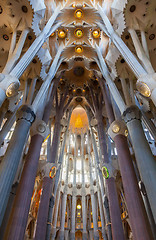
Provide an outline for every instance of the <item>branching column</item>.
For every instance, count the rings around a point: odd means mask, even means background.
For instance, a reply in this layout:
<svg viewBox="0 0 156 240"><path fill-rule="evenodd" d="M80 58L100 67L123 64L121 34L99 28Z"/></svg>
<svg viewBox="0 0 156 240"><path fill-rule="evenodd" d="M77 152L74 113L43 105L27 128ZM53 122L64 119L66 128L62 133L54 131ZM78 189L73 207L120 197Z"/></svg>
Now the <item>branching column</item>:
<svg viewBox="0 0 156 240"><path fill-rule="evenodd" d="M24 237L29 211L35 180L37 170L38 166L39 156L40 158L40 152L43 141L47 136L47 124L49 119L51 107L53 100L55 88L53 88L52 94L45 108L44 114L43 116L43 120L37 120L36 126L34 129L34 133L31 139L29 150L26 158L24 167L18 188L18 189L13 207L13 210L10 217L9 228L7 231L8 238L6 239L23 239ZM20 208L18 207L21 206Z"/></svg>
<svg viewBox="0 0 156 240"><path fill-rule="evenodd" d="M87 240L88 239L87 226L87 218L86 203L86 197L85 184L84 169L84 160L85 162L84 153L84 135L85 134L81 133L81 159L82 175L82 209L83 225L83 240Z"/></svg>
<svg viewBox="0 0 156 240"><path fill-rule="evenodd" d="M64 226L65 224L65 216L66 208L67 200L67 196L68 180L69 165L70 149L70 133L69 135L69 139L68 150L69 148L66 158L66 171L65 184L62 200L62 210L61 219L60 228L59 232L58 239L63 240L64 240L65 236Z"/></svg>
<svg viewBox="0 0 156 240"><path fill-rule="evenodd" d="M127 107L122 98L115 84L112 80L110 76L110 74L102 56L98 49L98 55L100 59L101 69L102 73L105 78L108 85L110 91L120 111L127 126L128 130L130 136L136 159L141 178L144 183L149 199L149 200L155 221L156 221L156 206L155 202L156 196L156 183L155 185L156 177L156 162L154 158L148 143L146 139L140 119L141 119L141 114L139 110L136 106L132 106L128 108ZM148 160L148 165L147 162L147 158Z"/></svg>
<svg viewBox="0 0 156 240"><path fill-rule="evenodd" d="M109 206L108 204L106 208L105 199L107 198L105 194L104 184L103 180L103 176L100 168L99 165L100 164L99 159L98 153L97 146L95 139L94 133L90 123L91 121L91 115L89 111L87 111L87 115L89 120L90 131L92 140L93 149L95 158L96 170L96 171L98 175L99 181L100 193L98 194L102 195L101 198L101 203L103 204L104 208L104 213L106 225L108 239L111 240L112 238L112 234L110 220ZM103 237L105 240L104 236Z"/></svg>
<svg viewBox="0 0 156 240"><path fill-rule="evenodd" d="M24 145L27 138L27 135L31 125L35 118L35 115L31 108L25 105L20 108L17 113L17 120L16 127L8 147L0 169L0 225L3 218L7 204L9 196L13 181L15 177L16 173L20 160Z"/></svg>
<svg viewBox="0 0 156 240"><path fill-rule="evenodd" d="M122 239L123 240L125 239L122 225L120 212L117 193L115 182L115 179L112 173L112 176L110 178L106 179L106 183L108 194L109 203L111 220L112 228L112 232L114 240ZM109 164L109 161L107 149L106 138L105 134L104 127L102 112L102 97L100 93L100 97L96 91L94 95L92 88L90 88L90 91L92 98L94 109L95 110L93 110L98 123L97 125L99 141L102 158L101 161L101 167L105 164Z"/></svg>
<svg viewBox="0 0 156 240"><path fill-rule="evenodd" d="M118 156L118 160L120 168L122 179L125 194L128 211L131 226L133 235L135 239L139 240L140 239L153 239L150 235L150 229L145 210L139 189L131 157L127 141L125 134L125 128L122 122L120 121L115 121L115 117L113 111L111 103L111 100L108 94L108 88L106 91L106 87L105 85L103 94L105 101L106 110L108 115L109 123L111 124L109 129L108 132L114 141L117 149ZM114 129L116 128L117 130Z"/></svg>
<svg viewBox="0 0 156 240"><path fill-rule="evenodd" d="M100 27L108 36L110 38L121 54L138 79L136 85L136 86L140 92L142 94L146 97L150 97L154 104L156 105L156 75L154 72L154 70L151 65L148 58L144 56L143 58L143 54L139 51L141 50L139 45L140 45L139 39L136 39L136 38L133 31L131 29L130 32L131 36L136 48L136 51L145 68L143 67L137 59L124 42L121 38L114 30L108 18L103 10L101 6L98 5L99 14L100 14L104 23L105 24L97 23Z"/></svg>
<svg viewBox="0 0 156 240"><path fill-rule="evenodd" d="M74 141L75 139L74 155L74 161L73 166L74 170L73 179L73 185L72 200L71 218L71 225L70 240L75 240L75 229L76 213L76 166L77 150L77 134L75 134L75 138Z"/></svg>
<svg viewBox="0 0 156 240"><path fill-rule="evenodd" d="M53 189L53 193L51 197L51 202L49 206L48 218L48 222L46 232L46 240L49 240L50 239L51 225L53 213L53 209L55 202L56 198L56 194L60 178L60 174L62 169L62 165L64 157L64 153L66 140L68 131L69 125L72 109L70 109L69 115L68 117L66 130L64 136L63 142L60 153L59 159L57 165L57 170L55 178L55 181Z"/></svg>
<svg viewBox="0 0 156 240"><path fill-rule="evenodd" d="M97 240L99 239L98 225L98 221L96 211L96 201L94 193L93 182L93 178L92 173L93 169L91 157L90 152L91 152L90 139L89 133L87 134L88 138L88 152L89 164L90 180L90 187L91 201L92 207L93 221L94 235L94 239Z"/></svg>
<svg viewBox="0 0 156 240"><path fill-rule="evenodd" d="M45 238L46 234L46 228L48 216L49 207L49 203L51 195L53 181L54 180L50 178L48 172L47 173L43 179L43 189L40 202L37 220L37 224L35 238L37 240L41 239L41 240ZM60 102L58 104L58 100L57 91L56 92L56 111L55 122L53 138L51 150L50 164L51 163L54 165L56 165L58 154L59 145L60 141L61 125L61 120L64 112L67 108L68 107L71 100L71 99L68 101L66 105L65 104L68 89L66 89L65 94L62 94L60 98ZM50 166L48 162L46 171L48 171L50 172Z"/></svg>
<svg viewBox="0 0 156 240"><path fill-rule="evenodd" d="M107 238L105 230L105 226L104 213L103 205L102 200L100 188L99 184L98 175L98 173L97 166L95 160L94 158L94 164L96 177L97 193L98 200L100 212L101 223L102 227L102 235L104 240L107 240Z"/></svg>
<svg viewBox="0 0 156 240"><path fill-rule="evenodd" d="M32 44L27 51L16 65L10 72L9 74L0 74L0 80L1 78L0 85L0 108L8 94L7 91L9 91L9 97L11 93L11 97L12 96L16 94L20 84L18 79L20 78L25 70L31 62L34 57L40 49L46 40L51 34L53 32L62 24L60 23L55 24L53 27L52 27L60 11L60 7L57 7L56 11L54 13L51 17L43 30L40 34L35 40Z"/></svg>
<svg viewBox="0 0 156 240"><path fill-rule="evenodd" d="M58 214L60 199L60 188L59 186L57 192L56 197L57 201L55 202L54 217L52 228L52 234L51 239L53 240L57 239L55 238L57 229L56 230L57 222Z"/></svg>

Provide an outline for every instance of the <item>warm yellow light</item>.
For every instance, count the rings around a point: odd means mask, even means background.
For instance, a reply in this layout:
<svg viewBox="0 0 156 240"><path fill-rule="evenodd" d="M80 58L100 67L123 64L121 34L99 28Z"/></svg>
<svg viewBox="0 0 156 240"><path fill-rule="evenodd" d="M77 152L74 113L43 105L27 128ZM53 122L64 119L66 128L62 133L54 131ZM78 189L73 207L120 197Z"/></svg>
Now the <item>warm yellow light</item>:
<svg viewBox="0 0 156 240"><path fill-rule="evenodd" d="M81 46L77 46L75 49L75 52L80 53L84 52L83 51L83 48Z"/></svg>
<svg viewBox="0 0 156 240"><path fill-rule="evenodd" d="M82 29L78 28L79 29L76 29L74 33L77 38L81 38L83 36L83 32Z"/></svg>
<svg viewBox="0 0 156 240"><path fill-rule="evenodd" d="M49 36L53 37L55 34L55 32L54 32Z"/></svg>
<svg viewBox="0 0 156 240"><path fill-rule="evenodd" d="M72 7L75 8L75 4L72 4Z"/></svg>
<svg viewBox="0 0 156 240"><path fill-rule="evenodd" d="M75 128L82 128L83 127L83 123L80 115L79 113L77 119L76 117Z"/></svg>
<svg viewBox="0 0 156 240"><path fill-rule="evenodd" d="M52 180L55 176L56 174L56 167L54 166L50 169L49 176Z"/></svg>
<svg viewBox="0 0 156 240"><path fill-rule="evenodd" d="M77 205L77 209L81 209L81 205L79 205L81 204Z"/></svg>
<svg viewBox="0 0 156 240"><path fill-rule="evenodd" d="M112 127L112 131L115 133L118 133L120 130L120 126L116 124L115 123Z"/></svg>
<svg viewBox="0 0 156 240"><path fill-rule="evenodd" d="M77 9L74 14L76 18L80 19L81 18L83 17L83 11L81 9Z"/></svg>
<svg viewBox="0 0 156 240"><path fill-rule="evenodd" d="M96 29L92 32L93 37L95 38L99 38L100 36L100 30Z"/></svg>
<svg viewBox="0 0 156 240"><path fill-rule="evenodd" d="M146 97L150 97L151 96L151 92L150 89L146 83L142 82L138 82L137 84L136 82L136 86L138 90L142 95Z"/></svg>
<svg viewBox="0 0 156 240"><path fill-rule="evenodd" d="M8 86L8 87L6 91L6 95L7 97L11 97L15 95L16 95L17 92L19 87L19 83L18 82L14 82L12 83Z"/></svg>
<svg viewBox="0 0 156 240"><path fill-rule="evenodd" d="M80 212L79 211L78 216L80 216Z"/></svg>
<svg viewBox="0 0 156 240"><path fill-rule="evenodd" d="M58 37L63 39L64 38L66 37L66 32L65 31L61 29L61 30L58 31Z"/></svg>
<svg viewBox="0 0 156 240"><path fill-rule="evenodd" d="M76 92L75 88L74 90L73 88L73 92Z"/></svg>
<svg viewBox="0 0 156 240"><path fill-rule="evenodd" d="M85 89L83 89L83 92L85 92Z"/></svg>
<svg viewBox="0 0 156 240"><path fill-rule="evenodd" d="M125 133L124 131L126 138L128 135L128 130L126 128Z"/></svg>
<svg viewBox="0 0 156 240"><path fill-rule="evenodd" d="M87 5L83 4L83 8L84 7Z"/></svg>

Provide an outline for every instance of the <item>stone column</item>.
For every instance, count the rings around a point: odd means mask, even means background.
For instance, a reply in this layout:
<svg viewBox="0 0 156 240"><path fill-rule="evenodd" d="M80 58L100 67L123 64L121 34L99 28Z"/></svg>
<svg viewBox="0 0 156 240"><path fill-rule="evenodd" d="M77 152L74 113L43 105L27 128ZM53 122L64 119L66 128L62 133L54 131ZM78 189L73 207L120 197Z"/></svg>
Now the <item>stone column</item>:
<svg viewBox="0 0 156 240"><path fill-rule="evenodd" d="M16 119L16 114L18 109L21 105L22 103L22 99L17 106L14 111L15 112L11 114L3 126L3 127L0 132L0 147L4 141L5 138L10 130Z"/></svg>
<svg viewBox="0 0 156 240"><path fill-rule="evenodd" d="M102 227L102 235L104 240L107 240L106 232L105 230L105 226L104 213L102 200L100 188L99 184L98 175L98 170L95 159L94 157L94 165L96 177L97 193L98 200L100 212L101 223Z"/></svg>
<svg viewBox="0 0 156 240"><path fill-rule="evenodd" d="M96 167L97 172L98 170L98 174L100 186L102 198L102 203L104 207L104 213L106 225L108 239L111 240L112 238L111 223L109 210L109 206L105 207L105 198L107 198L105 194L105 189L104 185L103 176L100 168L99 165L100 164L99 159L97 147L94 134L93 131L93 130L90 123L91 121L91 117L88 111L87 114L89 121L90 130L92 141L93 149L95 157Z"/></svg>
<svg viewBox="0 0 156 240"><path fill-rule="evenodd" d="M112 232L114 240L123 239L124 239L124 235L123 230L121 219L119 206L117 193L114 176L112 175L110 178L106 179L106 184L108 193L109 205L111 220ZM98 132L100 147L102 154L103 159L102 160L101 164L107 163L108 164L109 164L108 153L107 154L106 141L104 130L103 122L99 119L97 129L98 127Z"/></svg>
<svg viewBox="0 0 156 240"><path fill-rule="evenodd" d="M57 229L56 228L57 224L58 212L59 208L60 196L60 190L59 187L57 191L55 205L54 218L52 226L52 233L51 240L55 240L56 238L55 239Z"/></svg>
<svg viewBox="0 0 156 240"><path fill-rule="evenodd" d="M69 136L69 143L68 141L69 152L67 153L66 160L66 171L65 184L62 200L62 211L60 224L60 228L59 232L58 239L63 240L64 240L65 236L64 226L65 224L65 216L66 208L67 200L67 196L68 180L69 165L70 149L70 133Z"/></svg>
<svg viewBox="0 0 156 240"><path fill-rule="evenodd" d="M104 88L105 91L103 93L104 99L109 121L111 125L110 126L108 130L108 133L114 141L117 149L119 166L120 168L122 179L124 189L129 216L132 232L135 239L147 239L151 238L152 239L150 231L150 229L145 210L139 189L136 176L131 157L127 141L125 134L126 129L125 124L121 121L114 121L115 119L108 91L109 90Z"/></svg>
<svg viewBox="0 0 156 240"><path fill-rule="evenodd" d="M132 106L126 109L126 105L122 107L121 101L119 101L115 94L113 97L117 104L120 110L123 115L123 118L127 126L128 130L130 136L134 151L138 167L141 177L142 181L144 182L149 199L154 217L154 218L156 222L156 205L154 204L156 197L156 191L151 190L156 188L155 182L156 180L156 163L152 154L151 150L147 141L144 134L140 119L141 119L140 113L138 108L136 106ZM108 73L108 68L107 70L105 66L104 68L107 73ZM111 83L113 87L114 88L115 88L114 83ZM148 158L148 164L146 163ZM105 76L107 79L107 74ZM107 81L108 85L109 87L109 81L108 83ZM118 95L120 95L119 93L118 91Z"/></svg>
<svg viewBox="0 0 156 240"><path fill-rule="evenodd" d="M112 227L112 231L114 239L115 240L121 239L124 240L124 234L122 225L120 212L116 188L114 176L113 175L109 178L105 180L106 184L108 193L108 195L110 210L111 221ZM102 168L104 164L108 164L109 166L109 159L107 150L107 146L105 133L103 120L102 111L102 106L103 108L102 102L100 97L99 99L99 94L97 91L93 91L93 88L90 87L90 92L93 103L93 111L95 115L97 121L97 125L99 141L101 155L101 159L100 163L101 167ZM125 109L125 107L123 104L123 109Z"/></svg>
<svg viewBox="0 0 156 240"><path fill-rule="evenodd" d="M139 181L139 188L141 192L144 203L147 213L149 221L153 235L154 238L156 235L156 223L155 223L153 215L149 201L145 187L143 183L144 182Z"/></svg>
<svg viewBox="0 0 156 240"><path fill-rule="evenodd" d="M38 214L37 221L37 225L36 229L35 238L37 240L41 239L41 240L45 238L46 232L47 221L49 208L49 203L51 195L52 189L53 179L52 179L47 176L46 175L43 179L43 189L40 202ZM53 138L52 147L54 155L51 151L51 162L55 162L57 156L59 144L60 138L60 134L61 126L59 122L56 122L55 124ZM55 145L55 149L54 147L53 145ZM44 189L45 187L45 191ZM44 222L43 220L44 218Z"/></svg>
<svg viewBox="0 0 156 240"><path fill-rule="evenodd" d="M35 180L40 155L40 151L42 146L43 140L47 137L48 133L48 129L46 124L48 123L49 118L51 110L51 106L49 106L49 102L47 102L47 104L45 108L44 115L43 114L43 110L41 115L43 115L43 120L39 120L38 118L32 127L32 135L30 144L24 167L20 181L14 204L12 214L11 212L9 227L7 230L8 239L11 239L16 237L16 239L23 239L24 237L29 211ZM53 93L49 101L53 102L54 92Z"/></svg>
<svg viewBox="0 0 156 240"><path fill-rule="evenodd" d="M1 166L0 173L0 225L3 218L7 204L9 196L13 181L15 177L18 166L24 146L25 142L27 138L27 135L31 125L35 118L35 115L31 108L25 105L18 110L17 115L17 123L12 137L8 147Z"/></svg>
<svg viewBox="0 0 156 240"><path fill-rule="evenodd" d="M71 114L72 111L70 109L67 125L66 130L64 136L63 142L60 154L57 166L58 166L55 178L55 181L53 189L53 200L52 204L50 204L48 216L48 223L51 223L52 221L53 212L53 208L55 203L55 199L58 186L60 179L61 172L63 159L64 159L64 153L66 140L69 126ZM49 224L47 224L46 236L46 240L49 240L50 239L51 225Z"/></svg>
<svg viewBox="0 0 156 240"><path fill-rule="evenodd" d="M53 32L62 24L60 23L55 24L53 27L52 27L60 11L60 6L58 6L54 13L49 20L43 30L35 40L24 55L22 57L18 63L16 65L11 71L10 74L0 74L0 80L1 78L0 85L0 106L2 105L4 101L8 94L7 93L8 89L9 91L9 97L14 95L16 94L20 84L18 79L20 78L25 70L31 62L34 57L38 52L46 40L51 34Z"/></svg>
<svg viewBox="0 0 156 240"><path fill-rule="evenodd" d="M75 140L74 155L74 161L73 166L74 170L73 181L73 186L72 199L72 203L71 218L71 227L70 236L70 240L75 240L75 228L76 212L76 166L77 150L77 134L75 134Z"/></svg>
<svg viewBox="0 0 156 240"><path fill-rule="evenodd" d="M89 200L89 196L87 196L88 198L88 223L89 235L89 239L93 240L94 236L93 235L93 231L91 227L92 227L91 224L91 200Z"/></svg>
<svg viewBox="0 0 156 240"><path fill-rule="evenodd" d="M151 207L155 221L156 223L156 206L155 202L156 196L156 183L155 185L156 177L156 161L155 161L148 143L145 136L141 123L140 118L140 113L139 109L135 106L131 106L130 108L126 108L128 109L123 113L123 117L126 123L133 147L136 159L141 178L145 186L148 196Z"/></svg>
<svg viewBox="0 0 156 240"><path fill-rule="evenodd" d="M85 184L84 169L84 160L85 162L84 153L84 136L82 132L81 133L81 161L82 173L81 171L82 177L82 192L81 190L82 196L82 210L83 226L83 240L87 240L88 239L87 226L87 218L86 203L86 197Z"/></svg>
<svg viewBox="0 0 156 240"><path fill-rule="evenodd" d="M16 183L12 185L12 187L9 198L7 206L4 217L3 216L3 220L0 228L0 234L2 240L4 236L4 232L5 233L9 218L13 205L14 200L15 198L18 185L17 181Z"/></svg>
<svg viewBox="0 0 156 240"><path fill-rule="evenodd" d="M52 188L54 181L54 177L53 179L49 179L49 177L45 176L43 180L44 186L46 189L45 191L43 190L41 197L39 208L39 210L37 220L37 224L35 238L36 240L43 239L46 237L46 225L48 217L49 205L50 198L51 196ZM60 142L61 126L61 120L65 111L66 111L68 107L70 102L71 102L71 97L68 101L66 105L65 104L66 99L68 90L68 88L67 88L64 94L61 94L59 103L58 104L58 99L57 90L56 93L56 108L55 123L53 137L51 149L50 160L50 164L53 164L55 167L57 163L59 144ZM43 223L42 219L46 219L45 223L44 221ZM48 164L47 162L47 166L51 166ZM44 197L44 194L48 194L46 195ZM42 200L43 198L43 202L42 204ZM36 105L36 104L37 103L33 104Z"/></svg>
<svg viewBox="0 0 156 240"><path fill-rule="evenodd" d="M112 233L111 228L112 230L111 225L110 211L109 207L108 198L105 194L104 198L104 202L103 200L104 206L104 210L106 222L106 226L107 232L108 240L112 240Z"/></svg>
<svg viewBox="0 0 156 240"><path fill-rule="evenodd" d="M98 221L96 211L96 201L94 193L93 182L93 178L92 174L93 168L92 164L91 155L90 156L91 151L90 140L89 133L87 134L88 138L88 145L87 143L88 148L88 152L89 164L90 180L90 189L91 199L92 209L93 219L94 235L94 239L97 240L99 239L98 225Z"/></svg>

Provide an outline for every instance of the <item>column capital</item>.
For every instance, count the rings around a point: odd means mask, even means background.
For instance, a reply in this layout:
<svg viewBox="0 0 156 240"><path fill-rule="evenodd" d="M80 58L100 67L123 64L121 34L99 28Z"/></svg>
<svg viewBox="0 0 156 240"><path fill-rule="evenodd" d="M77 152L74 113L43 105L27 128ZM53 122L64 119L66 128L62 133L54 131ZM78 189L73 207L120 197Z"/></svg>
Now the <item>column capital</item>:
<svg viewBox="0 0 156 240"><path fill-rule="evenodd" d="M90 190L90 194L93 195L94 195L94 189L92 187Z"/></svg>
<svg viewBox="0 0 156 240"><path fill-rule="evenodd" d="M112 122L108 130L108 133L110 137L114 140L114 138L118 135L122 135L126 136L128 135L128 131L126 126L124 122L119 120L116 120Z"/></svg>
<svg viewBox="0 0 156 240"><path fill-rule="evenodd" d="M68 189L68 185L66 183L63 190L63 193L67 195Z"/></svg>
<svg viewBox="0 0 156 240"><path fill-rule="evenodd" d="M31 123L31 125L34 121L36 117L35 113L34 112L31 107L30 107L26 105L22 105L18 110L16 116L17 121L23 119Z"/></svg>
<svg viewBox="0 0 156 240"><path fill-rule="evenodd" d="M72 195L75 196L77 195L77 190L75 186L73 186L73 188Z"/></svg>
<svg viewBox="0 0 156 240"><path fill-rule="evenodd" d="M111 178L113 178L111 177L116 178L116 174L118 169L116 169L110 162L108 163L104 163L102 167L101 168L102 174L105 179Z"/></svg>
<svg viewBox="0 0 156 240"><path fill-rule="evenodd" d="M81 194L82 196L86 196L86 191L85 187L82 187Z"/></svg>
<svg viewBox="0 0 156 240"><path fill-rule="evenodd" d="M32 126L30 130L31 136L33 136L37 134L41 135L44 139L46 139L50 133L49 127L47 125L43 120L37 118L32 125Z"/></svg>
<svg viewBox="0 0 156 240"><path fill-rule="evenodd" d="M18 79L17 77L16 79L16 77L9 74L6 74L0 73L0 86L5 92L6 90L6 95L7 97L11 97L15 95L16 95L17 92L20 85L20 83Z"/></svg>
<svg viewBox="0 0 156 240"><path fill-rule="evenodd" d="M43 177L54 178L55 177L57 168L55 163L47 163L42 167L41 172Z"/></svg>
<svg viewBox="0 0 156 240"><path fill-rule="evenodd" d="M141 118L141 113L138 107L134 105L133 105L129 107L123 112L122 118L124 119L125 123L127 123L131 121L137 119L135 120L140 120Z"/></svg>

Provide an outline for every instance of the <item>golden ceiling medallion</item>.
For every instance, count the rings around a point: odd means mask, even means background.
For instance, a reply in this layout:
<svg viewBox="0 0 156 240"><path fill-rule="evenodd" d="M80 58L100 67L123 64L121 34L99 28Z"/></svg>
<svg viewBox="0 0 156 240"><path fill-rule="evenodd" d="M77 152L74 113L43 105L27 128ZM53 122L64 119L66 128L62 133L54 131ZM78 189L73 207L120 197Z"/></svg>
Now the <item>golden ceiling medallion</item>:
<svg viewBox="0 0 156 240"><path fill-rule="evenodd" d="M83 47L82 46L79 46L75 47L75 52L78 53L82 53L83 51Z"/></svg>
<svg viewBox="0 0 156 240"><path fill-rule="evenodd" d="M100 36L100 30L98 29L94 29L96 30L93 30L92 34L93 38L99 38Z"/></svg>
<svg viewBox="0 0 156 240"><path fill-rule="evenodd" d="M63 39L64 38L66 37L66 33L65 30L60 29L59 31L58 29L58 37Z"/></svg>
<svg viewBox="0 0 156 240"><path fill-rule="evenodd" d="M83 30L79 28L77 28L74 33L74 34L77 38L81 38L83 35Z"/></svg>
<svg viewBox="0 0 156 240"><path fill-rule="evenodd" d="M77 9L74 14L74 15L77 19L81 19L83 16L83 11L81 9Z"/></svg>

